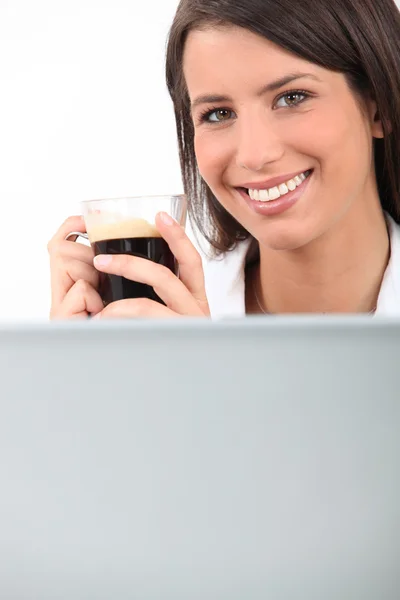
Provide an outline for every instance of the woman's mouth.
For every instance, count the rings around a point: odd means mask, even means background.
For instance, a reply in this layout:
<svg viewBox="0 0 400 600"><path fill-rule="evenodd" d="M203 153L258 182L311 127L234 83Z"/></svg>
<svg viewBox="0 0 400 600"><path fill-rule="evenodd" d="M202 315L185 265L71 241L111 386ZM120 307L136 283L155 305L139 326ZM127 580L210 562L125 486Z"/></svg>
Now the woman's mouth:
<svg viewBox="0 0 400 600"><path fill-rule="evenodd" d="M296 203L302 195L307 187L314 169L310 169L298 175L286 182L274 187L267 189L257 189L237 188L237 189L248 205L254 210L260 214L271 216L284 212Z"/></svg>

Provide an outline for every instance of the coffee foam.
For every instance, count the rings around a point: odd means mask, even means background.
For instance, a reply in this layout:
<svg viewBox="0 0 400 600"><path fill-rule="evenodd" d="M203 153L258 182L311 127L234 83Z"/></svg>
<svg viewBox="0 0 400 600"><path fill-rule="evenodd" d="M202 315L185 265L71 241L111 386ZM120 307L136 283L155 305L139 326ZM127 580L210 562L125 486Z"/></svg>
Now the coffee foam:
<svg viewBox="0 0 400 600"><path fill-rule="evenodd" d="M161 236L159 232L154 225L143 219L132 219L123 221L111 223L98 223L88 227L89 242L94 243L98 241L115 239L130 238L136 238L149 237L160 238Z"/></svg>

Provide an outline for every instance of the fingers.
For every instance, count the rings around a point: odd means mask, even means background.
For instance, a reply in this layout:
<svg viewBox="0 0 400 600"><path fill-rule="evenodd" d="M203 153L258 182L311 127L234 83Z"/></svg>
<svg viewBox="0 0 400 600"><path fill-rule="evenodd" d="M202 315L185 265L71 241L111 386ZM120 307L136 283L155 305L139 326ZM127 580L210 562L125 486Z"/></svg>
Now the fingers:
<svg viewBox="0 0 400 600"><path fill-rule="evenodd" d="M95 267L103 272L122 276L130 280L146 284L152 286L157 294L172 311L181 315L204 316L204 313L194 297L180 280L166 267L146 259L125 255L102 255L96 257L94 261Z"/></svg>
<svg viewBox="0 0 400 600"><path fill-rule="evenodd" d="M53 237L48 244L48 251L51 252L54 246L65 239L67 235L73 231L78 231L86 234L86 229L83 217L81 216L71 216L64 222Z"/></svg>
<svg viewBox="0 0 400 600"><path fill-rule="evenodd" d="M57 308L62 302L67 294L74 284L80 280L85 280L94 288L98 288L99 278L99 274L93 266L76 259L66 259L60 258L53 263L51 271L51 286L52 310L57 310Z"/></svg>
<svg viewBox="0 0 400 600"><path fill-rule="evenodd" d="M93 266L76 259L60 259L59 266L61 271L72 280L73 284L80 280L84 280L88 282L92 287L97 288L99 281L99 273Z"/></svg>
<svg viewBox="0 0 400 600"><path fill-rule="evenodd" d="M159 213L156 218L156 224L157 228L169 246L179 265L179 277L185 286L194 297L205 314L209 314L209 309L206 295L203 269L201 257L187 236L183 228L175 221L165 213Z"/></svg>
<svg viewBox="0 0 400 600"><path fill-rule="evenodd" d="M136 299L127 299L111 303L93 318L96 319L110 319L121 318L125 319L136 318L175 318L180 316L169 308L157 302L143 298Z"/></svg>
<svg viewBox="0 0 400 600"><path fill-rule="evenodd" d="M57 319L86 318L91 314L95 315L102 311L103 307L103 303L98 293L87 281L79 280L70 289L57 309L51 313L51 319Z"/></svg>
<svg viewBox="0 0 400 600"><path fill-rule="evenodd" d="M97 288L99 275L93 265L93 260L94 254L91 247L65 240L65 237L72 231L81 231L83 234L86 230L82 216L75 216L67 219L52 238L48 245L48 249L50 257L51 279L51 315L57 314L64 299L71 288L80 280L86 280L92 287Z"/></svg>
<svg viewBox="0 0 400 600"><path fill-rule="evenodd" d="M53 245L50 254L50 259L59 258L57 257L67 258L71 258L79 260L93 266L94 251L90 246L86 246L82 244L63 240Z"/></svg>

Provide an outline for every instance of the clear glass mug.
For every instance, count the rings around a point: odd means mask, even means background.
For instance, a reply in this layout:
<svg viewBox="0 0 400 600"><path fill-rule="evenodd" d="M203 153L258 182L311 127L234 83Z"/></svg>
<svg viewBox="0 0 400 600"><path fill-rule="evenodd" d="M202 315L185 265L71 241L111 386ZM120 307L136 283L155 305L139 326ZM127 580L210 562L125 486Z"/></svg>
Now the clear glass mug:
<svg viewBox="0 0 400 600"><path fill-rule="evenodd" d="M182 195L172 195L170 196L145 196L85 201L81 203L87 234L83 234L79 232L72 232L66 237L84 237L89 240L95 254L123 254L141 257L155 262L165 266L178 276L178 267L174 256L155 226L155 218L158 212L165 212L175 219L181 226L185 228L187 211L186 197ZM114 301L132 298L147 298L163 303L151 286L128 280L120 276L100 273L99 293L105 306Z"/></svg>

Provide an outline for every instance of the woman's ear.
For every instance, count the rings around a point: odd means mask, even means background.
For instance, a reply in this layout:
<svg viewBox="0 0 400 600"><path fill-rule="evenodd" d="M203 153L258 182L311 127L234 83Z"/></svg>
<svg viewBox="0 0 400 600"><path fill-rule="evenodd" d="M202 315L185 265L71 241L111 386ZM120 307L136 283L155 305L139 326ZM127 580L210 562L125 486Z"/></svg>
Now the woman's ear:
<svg viewBox="0 0 400 600"><path fill-rule="evenodd" d="M385 137L384 129L383 125L377 106L376 101L370 101L369 106L369 112L371 127L371 131L374 138L379 138L381 139ZM391 125L389 130L391 133Z"/></svg>

